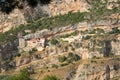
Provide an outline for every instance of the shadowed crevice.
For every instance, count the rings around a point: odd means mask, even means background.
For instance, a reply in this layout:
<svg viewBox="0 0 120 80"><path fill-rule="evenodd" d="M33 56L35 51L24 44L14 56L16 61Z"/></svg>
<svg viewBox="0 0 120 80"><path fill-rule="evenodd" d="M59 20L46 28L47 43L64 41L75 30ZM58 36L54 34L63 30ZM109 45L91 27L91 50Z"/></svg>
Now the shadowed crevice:
<svg viewBox="0 0 120 80"><path fill-rule="evenodd" d="M111 55L112 51L110 50L112 50L111 41L107 40L106 42L105 40L104 51L104 57L109 57Z"/></svg>

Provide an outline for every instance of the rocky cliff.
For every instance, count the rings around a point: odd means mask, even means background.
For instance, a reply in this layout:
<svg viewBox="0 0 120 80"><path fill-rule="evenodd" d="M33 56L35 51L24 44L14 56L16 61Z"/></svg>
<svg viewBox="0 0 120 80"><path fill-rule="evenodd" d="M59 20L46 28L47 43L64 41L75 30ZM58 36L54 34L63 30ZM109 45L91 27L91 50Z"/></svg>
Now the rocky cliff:
<svg viewBox="0 0 120 80"><path fill-rule="evenodd" d="M106 61L102 60L104 61L100 60L102 61L93 60L93 63L92 60L90 64L83 64L79 65L79 66L75 75L75 78L73 79L69 79L72 80L85 80L83 79L88 80L109 80L116 77L120 76L120 67L119 58L115 59L113 59L109 61L106 60ZM105 62L107 61L107 63ZM98 64L100 65L97 65Z"/></svg>
<svg viewBox="0 0 120 80"><path fill-rule="evenodd" d="M52 16L61 15L66 14L70 12L89 12L89 9L92 8L92 3L91 5L89 1L92 1L90 0L52 0L49 4L45 5L39 4L35 7L31 7L27 5L29 4L25 3L23 4L22 2L23 9L21 9L15 8L12 12L8 14L2 13L0 13L0 32L2 33L7 31L11 29L12 28L16 27L21 24L26 24L26 23L40 19L41 17ZM107 5L108 10L109 8L112 9L114 7L118 7L119 5L117 1L114 1L110 0Z"/></svg>
<svg viewBox="0 0 120 80"><path fill-rule="evenodd" d="M53 16L61 14L65 14L69 12L75 12L79 11L83 12L87 11L89 6L88 5L84 0L79 0L81 1L77 0L78 1L70 0L62 0L58 1L54 0L49 4L47 5L43 5L39 4L35 7L33 7L33 8L29 6L25 3L23 4L24 8L22 9L14 9L11 13L7 14L1 12L0 15L0 32L3 33L11 29L12 28L16 27L21 24L26 24L28 22L32 21L37 20L44 16Z"/></svg>
<svg viewBox="0 0 120 80"><path fill-rule="evenodd" d="M4 41L5 39L5 44L1 43L0 48L0 62L0 72L1 74L12 69L16 72L20 69L24 67L31 67L35 70L35 74L39 76L43 73L50 73L50 71L53 75L55 70L56 71L60 69L65 70L65 68L69 68L69 66L75 67L77 69L73 69L68 71L67 70L65 75L63 74L58 74L60 72L57 72L58 75L62 80L64 79L71 80L110 80L110 78L112 78L120 76L120 57L119 59L120 51L120 16L118 7L119 5L118 0L108 0L109 4L105 4L107 5L107 9L103 10L105 6L100 4L102 3L100 3L94 4L95 6L94 6L91 5L93 0L52 0L50 4L44 5L39 4L35 7L31 7L24 3L24 8L22 9L14 9L11 13L7 14L3 13L0 13L0 33L3 33L10 30L11 29L16 27L21 24L27 24L29 25L23 25L19 28L12 32L13 33L9 32L3 35L0 35L0 37L4 38L4 39L0 41ZM14 39L7 40L11 37L17 36L18 32L22 33L23 31L24 35L24 36L19 37L19 34L15 39L17 40L12 40ZM87 12L90 14L73 14L77 16L71 18L72 14L76 12ZM44 45L41 49L37 51L38 47L41 48L41 44L40 39L45 39L45 41ZM25 46L29 43L38 43L38 45L28 49L31 45ZM76 18L81 15L85 15L82 19L86 19L79 22L80 19L77 20ZM63 21L62 23L68 25L66 26L58 26L60 25L59 21ZM57 26L51 27L51 24L55 22L53 21L56 21ZM72 18L73 21L69 21L64 23L64 21ZM98 9L95 7L96 5L100 7ZM35 21L40 19L42 20L39 22ZM63 15L64 18L61 18L61 15ZM101 0L104 2L102 4L104 4L105 0ZM42 80L40 79L39 78L35 80ZM21 46L21 51L19 47L19 46ZM26 28L21 28L22 27L28 27ZM58 17L53 17L53 16L57 16ZM33 22L30 24L27 23ZM10 37L5 37L5 36L9 36ZM45 23L42 25L40 24ZM16 38L19 38L19 40L17 39ZM64 70L62 73L65 72ZM24 50L27 49L27 51Z"/></svg>
<svg viewBox="0 0 120 80"><path fill-rule="evenodd" d="M39 19L43 16L43 13L45 13L44 10L47 9L46 11L48 11L47 7L46 6L42 6L39 4L38 6L34 8L27 6L26 5L24 9L15 9L10 13L9 14L3 13L1 11L0 16L0 24L1 22L0 27L0 32L3 33L11 29L12 28L14 28L21 24L25 24L29 22L29 21L33 21Z"/></svg>

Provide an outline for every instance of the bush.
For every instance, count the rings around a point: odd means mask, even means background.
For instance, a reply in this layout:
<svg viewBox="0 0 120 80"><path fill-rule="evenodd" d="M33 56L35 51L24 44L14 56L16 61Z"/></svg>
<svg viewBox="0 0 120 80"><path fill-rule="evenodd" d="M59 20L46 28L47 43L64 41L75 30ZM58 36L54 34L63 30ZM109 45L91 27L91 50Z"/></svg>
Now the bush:
<svg viewBox="0 0 120 80"><path fill-rule="evenodd" d="M71 36L71 34L66 34L59 36L62 38L69 38L67 37Z"/></svg>
<svg viewBox="0 0 120 80"><path fill-rule="evenodd" d="M2 79L3 80L31 80L30 77L30 75L28 71L26 70L28 69L23 69L19 72L21 73L16 75L10 76L8 76Z"/></svg>
<svg viewBox="0 0 120 80"><path fill-rule="evenodd" d="M53 63L52 68L58 68L58 65L54 64Z"/></svg>
<svg viewBox="0 0 120 80"><path fill-rule="evenodd" d="M80 32L76 30L72 33L70 34L74 36L75 36Z"/></svg>
<svg viewBox="0 0 120 80"><path fill-rule="evenodd" d="M99 33L105 33L103 29L98 28L96 29L97 33L101 34Z"/></svg>
<svg viewBox="0 0 120 80"><path fill-rule="evenodd" d="M50 43L53 45L55 45L59 43L58 40L54 39L51 39Z"/></svg>
<svg viewBox="0 0 120 80"><path fill-rule="evenodd" d="M104 30L99 28L95 29L94 29L89 32L89 34L93 34L98 33L96 34L104 33Z"/></svg>
<svg viewBox="0 0 120 80"><path fill-rule="evenodd" d="M92 59L99 59L99 57L93 56Z"/></svg>
<svg viewBox="0 0 120 80"><path fill-rule="evenodd" d="M31 54L37 51L37 49L35 48L31 48L33 49L29 51L29 54Z"/></svg>
<svg viewBox="0 0 120 80"><path fill-rule="evenodd" d="M76 61L80 60L80 56L76 55L78 54L69 53L68 55L68 59L70 62L73 61L71 62Z"/></svg>
<svg viewBox="0 0 120 80"><path fill-rule="evenodd" d="M65 66L69 64L70 63L65 63L61 64L61 66Z"/></svg>
<svg viewBox="0 0 120 80"><path fill-rule="evenodd" d="M74 55L74 54L70 52L68 55L68 58L72 58Z"/></svg>
<svg viewBox="0 0 120 80"><path fill-rule="evenodd" d="M76 61L80 60L80 55L79 57L76 53L74 56L74 60Z"/></svg>
<svg viewBox="0 0 120 80"><path fill-rule="evenodd" d="M65 34L60 36L62 38L68 38L70 36L74 36L78 35L79 31L77 30L75 30L75 31L69 34Z"/></svg>
<svg viewBox="0 0 120 80"><path fill-rule="evenodd" d="M91 38L91 36L87 35L87 36L83 38L86 40L87 40Z"/></svg>
<svg viewBox="0 0 120 80"><path fill-rule="evenodd" d="M55 76L50 75L52 76L50 76L49 75L45 76L42 80L61 80Z"/></svg>
<svg viewBox="0 0 120 80"><path fill-rule="evenodd" d="M93 60L91 60L91 63L97 63L97 61Z"/></svg>
<svg viewBox="0 0 120 80"><path fill-rule="evenodd" d="M61 64L61 66L65 66L73 62L73 61L77 61L80 60L80 56L78 56L77 54L74 54L70 52L66 58L65 56L59 56L59 62L63 63L63 64ZM63 62L64 62L64 63Z"/></svg>
<svg viewBox="0 0 120 80"><path fill-rule="evenodd" d="M64 56L59 56L59 62L64 62L67 58Z"/></svg>
<svg viewBox="0 0 120 80"><path fill-rule="evenodd" d="M32 51L35 52L38 50L36 48L32 48Z"/></svg>
<svg viewBox="0 0 120 80"><path fill-rule="evenodd" d="M75 51L75 48L72 47L71 50L74 51Z"/></svg>
<svg viewBox="0 0 120 80"><path fill-rule="evenodd" d="M118 27L114 27L116 28L112 28L112 31L108 33L111 34L116 34L114 33L119 34L120 33L120 29L119 31Z"/></svg>
<svg viewBox="0 0 120 80"><path fill-rule="evenodd" d="M22 55L19 53L15 56L20 57Z"/></svg>

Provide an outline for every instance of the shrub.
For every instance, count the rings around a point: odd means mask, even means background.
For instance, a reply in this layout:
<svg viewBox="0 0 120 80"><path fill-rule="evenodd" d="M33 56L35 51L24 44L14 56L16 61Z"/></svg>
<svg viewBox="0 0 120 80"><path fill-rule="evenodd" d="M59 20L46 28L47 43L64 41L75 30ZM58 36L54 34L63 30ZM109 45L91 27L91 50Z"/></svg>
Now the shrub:
<svg viewBox="0 0 120 80"><path fill-rule="evenodd" d="M75 48L72 47L71 50L74 51L75 51Z"/></svg>
<svg viewBox="0 0 120 80"><path fill-rule="evenodd" d="M97 61L93 60L91 60L91 63L97 63Z"/></svg>
<svg viewBox="0 0 120 80"><path fill-rule="evenodd" d="M79 57L76 53L74 56L74 60L76 61L80 60L80 55Z"/></svg>
<svg viewBox="0 0 120 80"><path fill-rule="evenodd" d="M74 36L75 36L80 32L76 30L72 33L70 34Z"/></svg>
<svg viewBox="0 0 120 80"><path fill-rule="evenodd" d="M116 32L116 34L120 33L120 29L119 31L118 27L114 27L116 28L112 28L112 31L108 33L111 34L115 34Z"/></svg>
<svg viewBox="0 0 120 80"><path fill-rule="evenodd" d="M16 56L20 57L21 55L19 52Z"/></svg>
<svg viewBox="0 0 120 80"><path fill-rule="evenodd" d="M89 34L93 34L98 33L96 34L104 33L104 30L99 28L95 29L94 29L89 32Z"/></svg>
<svg viewBox="0 0 120 80"><path fill-rule="evenodd" d="M61 64L61 66L65 66L69 64L70 63L65 63Z"/></svg>
<svg viewBox="0 0 120 80"><path fill-rule="evenodd" d="M92 59L99 59L99 57L93 56Z"/></svg>
<svg viewBox="0 0 120 80"><path fill-rule="evenodd" d="M69 38L67 37L71 36L71 34L66 34L59 36L62 38Z"/></svg>
<svg viewBox="0 0 120 80"><path fill-rule="evenodd" d="M10 76L8 76L2 79L3 80L31 80L30 77L30 75L28 71L26 70L28 69L23 69L19 72L21 73L16 75Z"/></svg>
<svg viewBox="0 0 120 80"><path fill-rule="evenodd" d="M74 54L70 52L68 55L68 58L72 58L74 55Z"/></svg>
<svg viewBox="0 0 120 80"><path fill-rule="evenodd" d="M54 39L51 39L50 43L53 45L55 45L59 43L58 40Z"/></svg>
<svg viewBox="0 0 120 80"><path fill-rule="evenodd" d="M87 36L83 38L86 40L87 40L91 38L91 36L87 35Z"/></svg>
<svg viewBox="0 0 120 80"><path fill-rule="evenodd" d="M67 58L64 56L59 56L59 62L64 62Z"/></svg>
<svg viewBox="0 0 120 80"><path fill-rule="evenodd" d="M55 76L50 75L52 76L50 76L49 75L45 76L42 80L61 80Z"/></svg>
<svg viewBox="0 0 120 80"><path fill-rule="evenodd" d="M80 60L80 56L76 55L78 54L69 53L68 55L68 59L70 62L73 61L71 62L76 61Z"/></svg>
<svg viewBox="0 0 120 80"><path fill-rule="evenodd" d="M58 65L54 64L53 63L52 68L58 68Z"/></svg>
<svg viewBox="0 0 120 80"><path fill-rule="evenodd" d="M33 49L29 51L29 54L31 54L37 51L37 49L35 48L31 48Z"/></svg>
<svg viewBox="0 0 120 80"><path fill-rule="evenodd" d="M32 51L35 52L38 50L36 48L32 48Z"/></svg>
<svg viewBox="0 0 120 80"><path fill-rule="evenodd" d="M97 28L96 31L100 34L101 33L105 33L103 29Z"/></svg>

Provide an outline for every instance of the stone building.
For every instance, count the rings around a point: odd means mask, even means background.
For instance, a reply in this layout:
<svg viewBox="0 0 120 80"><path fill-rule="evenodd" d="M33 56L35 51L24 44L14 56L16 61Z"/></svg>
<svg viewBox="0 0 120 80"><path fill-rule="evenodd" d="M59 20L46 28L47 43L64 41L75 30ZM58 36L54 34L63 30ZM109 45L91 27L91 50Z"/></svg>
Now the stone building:
<svg viewBox="0 0 120 80"><path fill-rule="evenodd" d="M23 38L22 33L23 32L19 32L17 36L18 36L18 39L19 43L18 48L19 50L25 47L26 45L25 39Z"/></svg>
<svg viewBox="0 0 120 80"><path fill-rule="evenodd" d="M19 38L19 49L21 49L25 47L26 46L26 42L24 38Z"/></svg>

